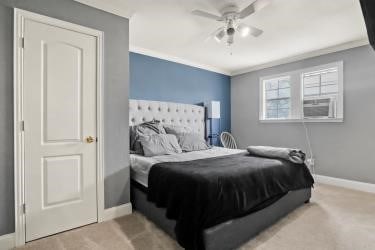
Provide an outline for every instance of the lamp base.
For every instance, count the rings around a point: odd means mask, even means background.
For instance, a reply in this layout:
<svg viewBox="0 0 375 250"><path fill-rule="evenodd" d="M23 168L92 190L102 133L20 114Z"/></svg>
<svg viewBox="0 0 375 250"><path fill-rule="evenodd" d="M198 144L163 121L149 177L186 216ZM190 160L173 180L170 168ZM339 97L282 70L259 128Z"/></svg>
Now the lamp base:
<svg viewBox="0 0 375 250"><path fill-rule="evenodd" d="M211 134L209 135L208 136L209 142L211 146L214 146L213 142L215 141L213 140L219 138L219 134Z"/></svg>

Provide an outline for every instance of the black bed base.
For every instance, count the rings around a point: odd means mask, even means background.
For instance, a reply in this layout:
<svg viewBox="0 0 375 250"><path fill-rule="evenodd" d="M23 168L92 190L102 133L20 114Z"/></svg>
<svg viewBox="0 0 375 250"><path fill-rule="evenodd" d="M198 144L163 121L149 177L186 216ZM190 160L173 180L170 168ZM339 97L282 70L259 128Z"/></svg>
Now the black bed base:
<svg viewBox="0 0 375 250"><path fill-rule="evenodd" d="M270 226L298 207L309 202L311 195L311 189L309 188L290 192L271 205L263 209L240 218L238 218L225 222L204 230L203 235L205 250L222 250L235 249L255 236L263 230ZM152 203L147 201L147 195L144 190L136 185L132 185L132 207L144 215L168 234L175 239L174 226L175 228L175 221L165 218L166 211L162 208L158 208Z"/></svg>

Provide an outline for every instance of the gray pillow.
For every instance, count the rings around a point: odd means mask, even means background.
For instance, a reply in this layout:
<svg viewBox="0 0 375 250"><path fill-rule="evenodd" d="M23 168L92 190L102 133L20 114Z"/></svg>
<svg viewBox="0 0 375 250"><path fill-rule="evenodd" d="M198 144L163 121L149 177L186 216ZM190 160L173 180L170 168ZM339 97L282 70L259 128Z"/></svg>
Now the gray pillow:
<svg viewBox="0 0 375 250"><path fill-rule="evenodd" d="M130 152L133 153L139 154L143 154L143 152L141 144L139 140L140 136L144 136L156 134L166 134L166 133L163 127L158 120L154 120L152 121L151 121L140 124L133 126L130 127L130 132L129 130L130 138Z"/></svg>
<svg viewBox="0 0 375 250"><path fill-rule="evenodd" d="M176 136L171 134L152 134L154 135L145 136L141 136L140 138L140 142L142 146L143 150L145 156L153 156L171 154L182 153L182 151L178 143Z"/></svg>
<svg viewBox="0 0 375 250"><path fill-rule="evenodd" d="M211 148L202 137L202 136L196 133L182 133L176 135L179 144L181 148L184 152L189 152L193 151L206 150Z"/></svg>
<svg viewBox="0 0 375 250"><path fill-rule="evenodd" d="M192 129L190 127L175 125L170 125L164 124L163 126L167 134L173 134L175 135L185 133L192 133Z"/></svg>

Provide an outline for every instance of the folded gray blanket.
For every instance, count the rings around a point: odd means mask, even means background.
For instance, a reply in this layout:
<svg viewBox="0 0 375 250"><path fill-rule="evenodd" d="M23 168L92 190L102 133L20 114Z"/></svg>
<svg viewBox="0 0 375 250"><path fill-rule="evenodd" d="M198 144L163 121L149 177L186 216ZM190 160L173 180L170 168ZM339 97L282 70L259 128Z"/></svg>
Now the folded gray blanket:
<svg viewBox="0 0 375 250"><path fill-rule="evenodd" d="M262 146L248 146L247 151L251 154L249 155L271 158L275 158L284 159L294 163L300 164L304 163L306 155L300 149L282 148L278 147Z"/></svg>

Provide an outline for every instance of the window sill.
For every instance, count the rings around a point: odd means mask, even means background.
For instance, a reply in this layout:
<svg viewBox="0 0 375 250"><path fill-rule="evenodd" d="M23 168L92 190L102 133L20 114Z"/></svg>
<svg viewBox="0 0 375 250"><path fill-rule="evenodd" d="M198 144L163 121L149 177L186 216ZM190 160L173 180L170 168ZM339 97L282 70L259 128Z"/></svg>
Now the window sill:
<svg viewBox="0 0 375 250"><path fill-rule="evenodd" d="M343 122L343 118L320 118L322 119L317 118L315 119L260 119L259 122L262 123L303 123L301 122L310 123L341 123Z"/></svg>

